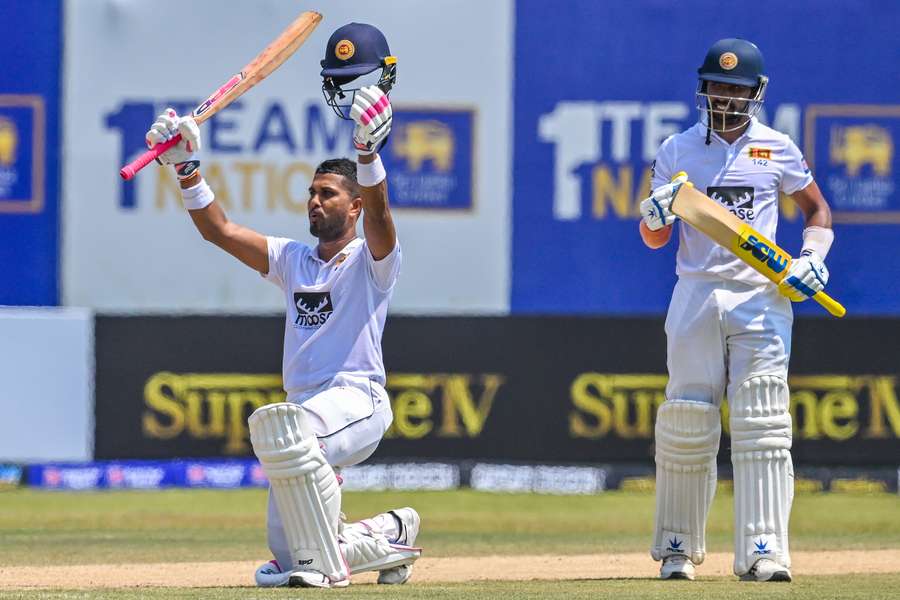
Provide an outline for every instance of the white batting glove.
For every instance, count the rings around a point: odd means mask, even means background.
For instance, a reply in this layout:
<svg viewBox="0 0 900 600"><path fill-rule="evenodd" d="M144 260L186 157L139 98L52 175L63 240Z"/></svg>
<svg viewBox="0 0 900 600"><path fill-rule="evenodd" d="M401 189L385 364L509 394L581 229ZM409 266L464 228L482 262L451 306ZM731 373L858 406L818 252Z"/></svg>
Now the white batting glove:
<svg viewBox="0 0 900 600"><path fill-rule="evenodd" d="M804 301L823 290L829 279L829 272L821 257L813 250L805 249L799 258L792 261L785 277L779 284L779 292L794 302Z"/></svg>
<svg viewBox="0 0 900 600"><path fill-rule="evenodd" d="M165 142L180 133L182 137L181 141L158 157L158 161L162 164L169 164L178 165L196 160L195 153L201 149L201 141L199 127L192 116L179 117L173 108L167 108L164 113L160 114L145 136L148 147L152 148L158 144Z"/></svg>
<svg viewBox="0 0 900 600"><path fill-rule="evenodd" d="M671 204L681 186L686 183L688 179L686 174L680 174L670 183L659 187L652 192L651 196L641 201L640 206L642 217L648 228L653 231L659 230L666 226L671 225L678 218L671 210Z"/></svg>
<svg viewBox="0 0 900 600"><path fill-rule="evenodd" d="M392 124L392 110L388 96L379 88L373 85L362 88L356 91L350 114L356 124L353 135L353 143L358 153L362 155L368 155L377 151L390 132Z"/></svg>

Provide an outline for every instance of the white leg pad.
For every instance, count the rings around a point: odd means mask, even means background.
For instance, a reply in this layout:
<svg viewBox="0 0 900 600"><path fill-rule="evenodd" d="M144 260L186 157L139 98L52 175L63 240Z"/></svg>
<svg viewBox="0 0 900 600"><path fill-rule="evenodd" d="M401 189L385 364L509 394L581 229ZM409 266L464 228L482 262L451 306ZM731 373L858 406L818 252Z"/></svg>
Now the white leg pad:
<svg viewBox="0 0 900 600"><path fill-rule="evenodd" d="M789 411L789 393L786 381L779 376L756 376L745 381L729 401L734 476L735 526L734 573L739 576L747 574L758 559L769 558L789 569L788 522L793 498L794 476L790 450L792 442L792 420Z"/></svg>
<svg viewBox="0 0 900 600"><path fill-rule="evenodd" d="M655 430L656 457L656 506L654 539L651 554L656 561L671 555L683 554L696 564L702 563L705 557L705 531L707 515L715 493L717 476L716 461L721 433L721 420L719 408L711 404L693 401L669 400L659 408Z"/></svg>
<svg viewBox="0 0 900 600"><path fill-rule="evenodd" d="M334 584L349 579L349 570L341 553L337 537L340 514L340 488L333 469L326 461L319 447L319 442L307 423L303 409L291 403L276 403L259 408L248 418L252 446L269 480L291 553L291 566L282 565L285 571L309 571L321 573Z"/></svg>
<svg viewBox="0 0 900 600"><path fill-rule="evenodd" d="M410 565L421 556L421 548L394 543L390 543L372 520L367 520L346 525L342 528L340 536L341 546L352 574L368 571L379 571L405 565Z"/></svg>

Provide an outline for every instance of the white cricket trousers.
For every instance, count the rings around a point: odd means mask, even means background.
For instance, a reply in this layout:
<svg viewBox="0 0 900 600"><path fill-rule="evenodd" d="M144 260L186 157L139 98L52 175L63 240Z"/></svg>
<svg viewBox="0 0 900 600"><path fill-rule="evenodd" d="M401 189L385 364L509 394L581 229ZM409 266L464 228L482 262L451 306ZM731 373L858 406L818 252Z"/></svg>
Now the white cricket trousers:
<svg viewBox="0 0 900 600"><path fill-rule="evenodd" d="M665 398L708 402L718 406L726 394L730 397L746 379L759 375L775 375L787 380L793 318L790 300L779 294L775 285L752 286L715 277L691 277L680 277L673 292L666 320L668 381Z"/></svg>
<svg viewBox="0 0 900 600"><path fill-rule="evenodd" d="M306 413L307 420L317 437L326 460L336 469L361 463L373 454L392 421L392 413L388 394L380 384L366 379L339 376L320 391L301 395L288 394L287 402L298 402ZM291 565L291 554L274 497L270 490L268 501L267 525L268 543L270 550L280 565Z"/></svg>

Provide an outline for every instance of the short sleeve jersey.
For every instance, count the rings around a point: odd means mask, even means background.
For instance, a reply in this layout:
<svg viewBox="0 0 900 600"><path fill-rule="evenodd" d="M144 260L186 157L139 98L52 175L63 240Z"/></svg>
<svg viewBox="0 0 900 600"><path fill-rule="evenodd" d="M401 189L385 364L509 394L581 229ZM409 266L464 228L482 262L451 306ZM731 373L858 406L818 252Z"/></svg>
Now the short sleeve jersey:
<svg viewBox="0 0 900 600"><path fill-rule="evenodd" d="M400 271L401 252L399 241L389 255L378 261L374 260L365 241L361 239L350 241L331 261L325 262L318 257L316 249L291 239L268 237L269 272L263 276L282 289L287 308L285 324L283 367L284 387L289 396L316 388L331 381L340 373L373 379L383 386L385 381L381 342L389 301Z"/></svg>
<svg viewBox="0 0 900 600"><path fill-rule="evenodd" d="M770 239L776 240L779 192L790 195L808 186L813 178L801 152L789 137L762 124L754 118L746 132L731 145L713 132L709 146L705 143L707 130L705 123L698 123L689 129L665 139L659 150L653 168L652 185L654 189L669 182L677 172L685 171L697 189L702 191ZM683 221L679 221L679 246L677 256L677 272L679 276L709 274L730 280L740 280L752 285L767 283L767 279L715 242Z"/></svg>

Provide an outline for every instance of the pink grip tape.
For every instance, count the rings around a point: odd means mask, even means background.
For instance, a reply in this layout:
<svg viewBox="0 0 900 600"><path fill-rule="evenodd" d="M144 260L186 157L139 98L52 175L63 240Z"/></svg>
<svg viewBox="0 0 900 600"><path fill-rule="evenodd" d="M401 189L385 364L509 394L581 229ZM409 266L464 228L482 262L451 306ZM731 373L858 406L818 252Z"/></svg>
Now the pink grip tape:
<svg viewBox="0 0 900 600"><path fill-rule="evenodd" d="M135 176L139 171L152 162L159 156L180 142L182 138L181 134L177 134L171 139L166 142L157 145L140 155L134 160L123 167L120 171L120 176L125 180L129 180Z"/></svg>

